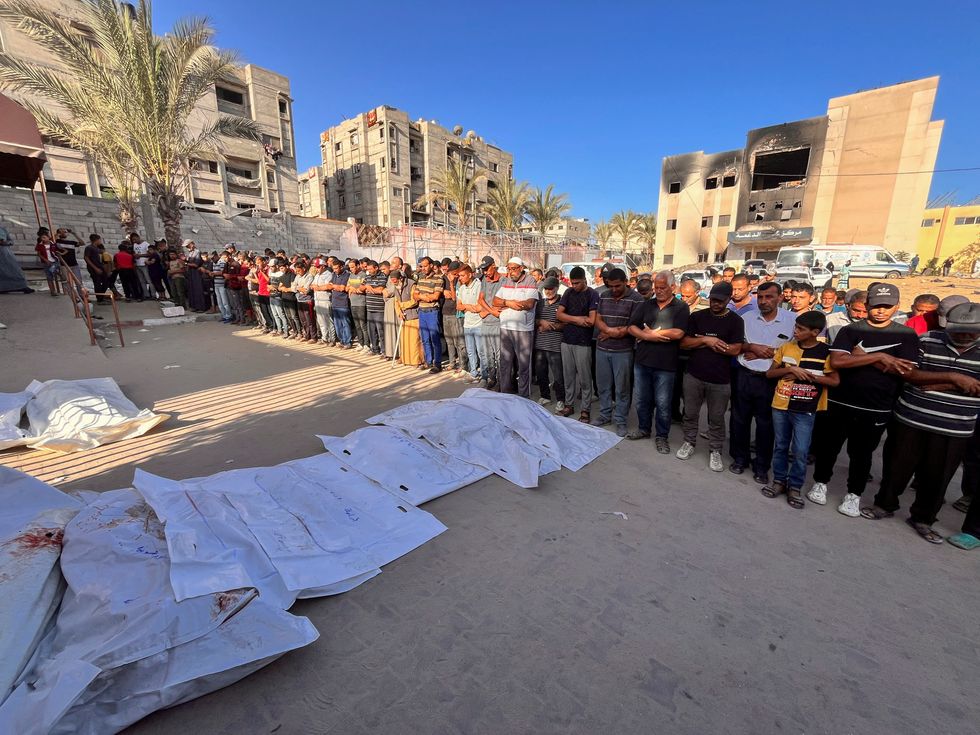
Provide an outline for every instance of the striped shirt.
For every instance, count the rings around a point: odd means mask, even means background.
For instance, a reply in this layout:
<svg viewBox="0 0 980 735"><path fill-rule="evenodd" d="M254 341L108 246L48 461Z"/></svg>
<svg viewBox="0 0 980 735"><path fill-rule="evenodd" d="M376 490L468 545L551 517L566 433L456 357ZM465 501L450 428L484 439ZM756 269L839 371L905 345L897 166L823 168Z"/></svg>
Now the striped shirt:
<svg viewBox="0 0 980 735"><path fill-rule="evenodd" d="M560 352L562 339L562 330L539 331L536 335L534 345L535 349L551 352ZM548 298L543 296L537 303L536 314L536 320L559 324L556 315L557 309L560 303L560 299L556 298L553 303L549 303Z"/></svg>
<svg viewBox="0 0 980 735"><path fill-rule="evenodd" d="M613 298L611 290L607 290L599 295L597 313L608 327L617 328L629 326L634 309L644 305L644 299L635 291L627 287L623 296L619 299ZM602 351L617 352L632 351L635 341L633 337L627 334L624 338L610 338L597 341L597 349Z"/></svg>
<svg viewBox="0 0 980 735"><path fill-rule="evenodd" d="M943 435L958 437L969 437L974 433L980 408L980 397L966 395L956 391L930 391L906 382L896 405L894 415L897 420L915 428ZM920 337L918 367L922 372L955 372L980 380L980 344L975 343L961 354L950 342L944 330L933 330Z"/></svg>
<svg viewBox="0 0 980 735"><path fill-rule="evenodd" d="M535 280L526 272L521 278L515 281L508 277L503 277L500 281L500 286L495 297L505 300L519 301L536 300L540 297ZM502 330L525 332L534 332L535 314L535 309L519 310L505 307L501 310L500 319L500 325Z"/></svg>
<svg viewBox="0 0 980 735"><path fill-rule="evenodd" d="M366 293L366 301L367 311L374 313L384 313L384 296L380 293ZM383 288L387 285L388 277L379 270L373 275L366 275L363 281L364 285L374 288Z"/></svg>
<svg viewBox="0 0 980 735"><path fill-rule="evenodd" d="M447 286L445 277L439 271L434 271L430 276L420 276L416 286L416 291L421 295L430 295L437 292L441 295ZM426 311L439 308L439 301L421 301L420 299L418 308L422 311Z"/></svg>

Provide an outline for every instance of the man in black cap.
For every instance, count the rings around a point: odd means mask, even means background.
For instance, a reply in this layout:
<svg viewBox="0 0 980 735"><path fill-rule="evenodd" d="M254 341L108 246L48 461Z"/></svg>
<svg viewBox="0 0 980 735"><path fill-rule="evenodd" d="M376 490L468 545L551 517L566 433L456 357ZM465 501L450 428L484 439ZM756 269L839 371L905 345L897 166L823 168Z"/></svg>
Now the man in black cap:
<svg viewBox="0 0 980 735"><path fill-rule="evenodd" d="M729 403L731 394L731 360L742 352L744 340L744 321L728 308L732 295L732 285L725 281L720 281L711 287L709 294L709 309L691 314L685 337L681 340L680 347L689 351L687 371L684 377L684 415L683 426L684 442L676 454L678 459L687 460L693 455L698 437L701 407L706 401L708 407L709 469L718 472L723 471L721 452L725 438L724 415Z"/></svg>
<svg viewBox="0 0 980 735"><path fill-rule="evenodd" d="M918 354L918 338L914 331L892 321L900 300L898 287L880 282L869 285L867 300L868 319L841 327L831 347L830 368L840 372L840 385L830 390L827 415L816 437L814 484L806 496L810 501L821 505L827 502L827 484L833 476L833 469L840 452L846 442L849 461L846 495L837 510L845 516L860 517L860 500L867 483L873 456L885 430L904 379L915 367Z"/></svg>
<svg viewBox="0 0 980 735"><path fill-rule="evenodd" d="M914 473L917 483L916 498L910 509L909 524L923 538L932 543L942 543L943 538L931 528L942 505L948 483L971 444L977 423L977 413L980 406L980 304L960 304L948 313L945 328L929 331L920 338L917 366L904 377L906 381L889 427L884 449L882 482L873 506L861 509L864 518L875 519L890 518L899 507L899 498Z"/></svg>

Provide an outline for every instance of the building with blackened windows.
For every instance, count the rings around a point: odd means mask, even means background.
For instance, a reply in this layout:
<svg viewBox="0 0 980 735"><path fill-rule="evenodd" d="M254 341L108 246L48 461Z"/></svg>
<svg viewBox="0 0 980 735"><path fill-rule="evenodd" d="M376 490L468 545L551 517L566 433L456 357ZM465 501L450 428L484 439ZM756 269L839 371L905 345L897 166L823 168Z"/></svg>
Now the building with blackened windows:
<svg viewBox="0 0 980 735"><path fill-rule="evenodd" d="M805 244L876 244L895 251L915 252L944 122L931 120L939 77L932 77L830 99L825 115L748 131L745 147L709 155L702 151L663 158L659 199L656 263L670 266L774 257L781 246Z"/></svg>

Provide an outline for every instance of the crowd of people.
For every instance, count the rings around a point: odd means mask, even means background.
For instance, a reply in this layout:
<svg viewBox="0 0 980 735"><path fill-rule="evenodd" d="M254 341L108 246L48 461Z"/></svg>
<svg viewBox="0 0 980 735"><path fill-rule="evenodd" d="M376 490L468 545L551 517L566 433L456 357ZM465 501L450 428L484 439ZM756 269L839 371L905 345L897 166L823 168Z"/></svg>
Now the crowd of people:
<svg viewBox="0 0 980 735"><path fill-rule="evenodd" d="M397 256L385 261L267 251L261 255L239 251L233 246L203 254L190 239L175 249L162 240L150 245L134 232L110 258L99 236L92 235L82 257L98 292L114 289L117 279L127 299L166 298L197 312L218 310L224 323L250 326L266 335L363 353L434 374L446 370L472 384L529 398L536 383L540 403L561 416L609 428L630 440L652 439L655 452L689 462L697 453L700 438L707 442L709 469L722 472L726 439L731 473L750 473L767 498L783 497L791 508L826 504L838 456L847 447L846 491L837 508L845 516L875 520L893 516L908 485L916 491L907 522L923 539L937 544L945 540L933 527L954 472L963 463L963 496L953 506L968 513L961 532L948 540L962 549L980 548L980 502L970 503L980 481L980 443L976 429L980 398L980 305L960 296L917 295L908 314L899 311L900 291L892 282L873 283L867 290L815 288L808 282L777 282L774 271L738 273L733 266L712 274L711 283L676 282L672 272L642 273L605 264L588 284L586 270L529 269L519 256L507 259L502 272L491 255L476 264L422 256L414 269ZM872 503L863 500L871 476L872 456L884 437L883 475ZM69 247L71 232L59 230L55 239L39 234L39 251ZM681 423L682 443L673 453L668 437L672 421ZM837 270L837 286L847 285L847 265ZM707 432L700 431L702 409L707 413ZM627 431L632 410L638 428Z"/></svg>

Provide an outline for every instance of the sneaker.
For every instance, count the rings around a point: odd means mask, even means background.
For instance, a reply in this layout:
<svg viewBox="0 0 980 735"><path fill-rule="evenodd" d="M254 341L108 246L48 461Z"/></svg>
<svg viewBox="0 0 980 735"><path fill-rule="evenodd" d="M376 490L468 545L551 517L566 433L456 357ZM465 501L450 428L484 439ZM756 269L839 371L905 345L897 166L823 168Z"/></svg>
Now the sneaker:
<svg viewBox="0 0 980 735"><path fill-rule="evenodd" d="M856 518L860 516L860 496L852 493L847 493L838 508L838 512L847 516Z"/></svg>
<svg viewBox="0 0 980 735"><path fill-rule="evenodd" d="M637 429L629 433L625 436L629 440L640 440L648 438L651 436L650 432L647 432Z"/></svg>
<svg viewBox="0 0 980 735"><path fill-rule="evenodd" d="M551 403L551 399L549 398L542 397L538 399L537 403L542 406L547 405Z"/></svg>
<svg viewBox="0 0 980 735"><path fill-rule="evenodd" d="M627 436L627 428L625 424L618 424L615 431L618 437L622 438Z"/></svg>
<svg viewBox="0 0 980 735"><path fill-rule="evenodd" d="M655 440L655 444L657 452L661 454L670 454L671 450L667 439L663 437L657 437Z"/></svg>
<svg viewBox="0 0 980 735"><path fill-rule="evenodd" d="M591 421L592 426L600 427L608 425L612 423L610 418L604 418L600 416Z"/></svg>
<svg viewBox="0 0 980 735"><path fill-rule="evenodd" d="M815 482L813 486L806 494L807 499L816 504L823 505L827 504L827 487L825 483Z"/></svg>
<svg viewBox="0 0 980 735"><path fill-rule="evenodd" d="M709 454L709 468L713 471L718 472L722 472L724 468L720 451L712 450Z"/></svg>
<svg viewBox="0 0 980 735"><path fill-rule="evenodd" d="M557 413L561 412L565 409L565 405L564 401L557 401L555 409L556 414Z"/></svg>
<svg viewBox="0 0 980 735"><path fill-rule="evenodd" d="M688 460L693 454L696 447L689 442L685 441L675 454L676 458L683 460Z"/></svg>

